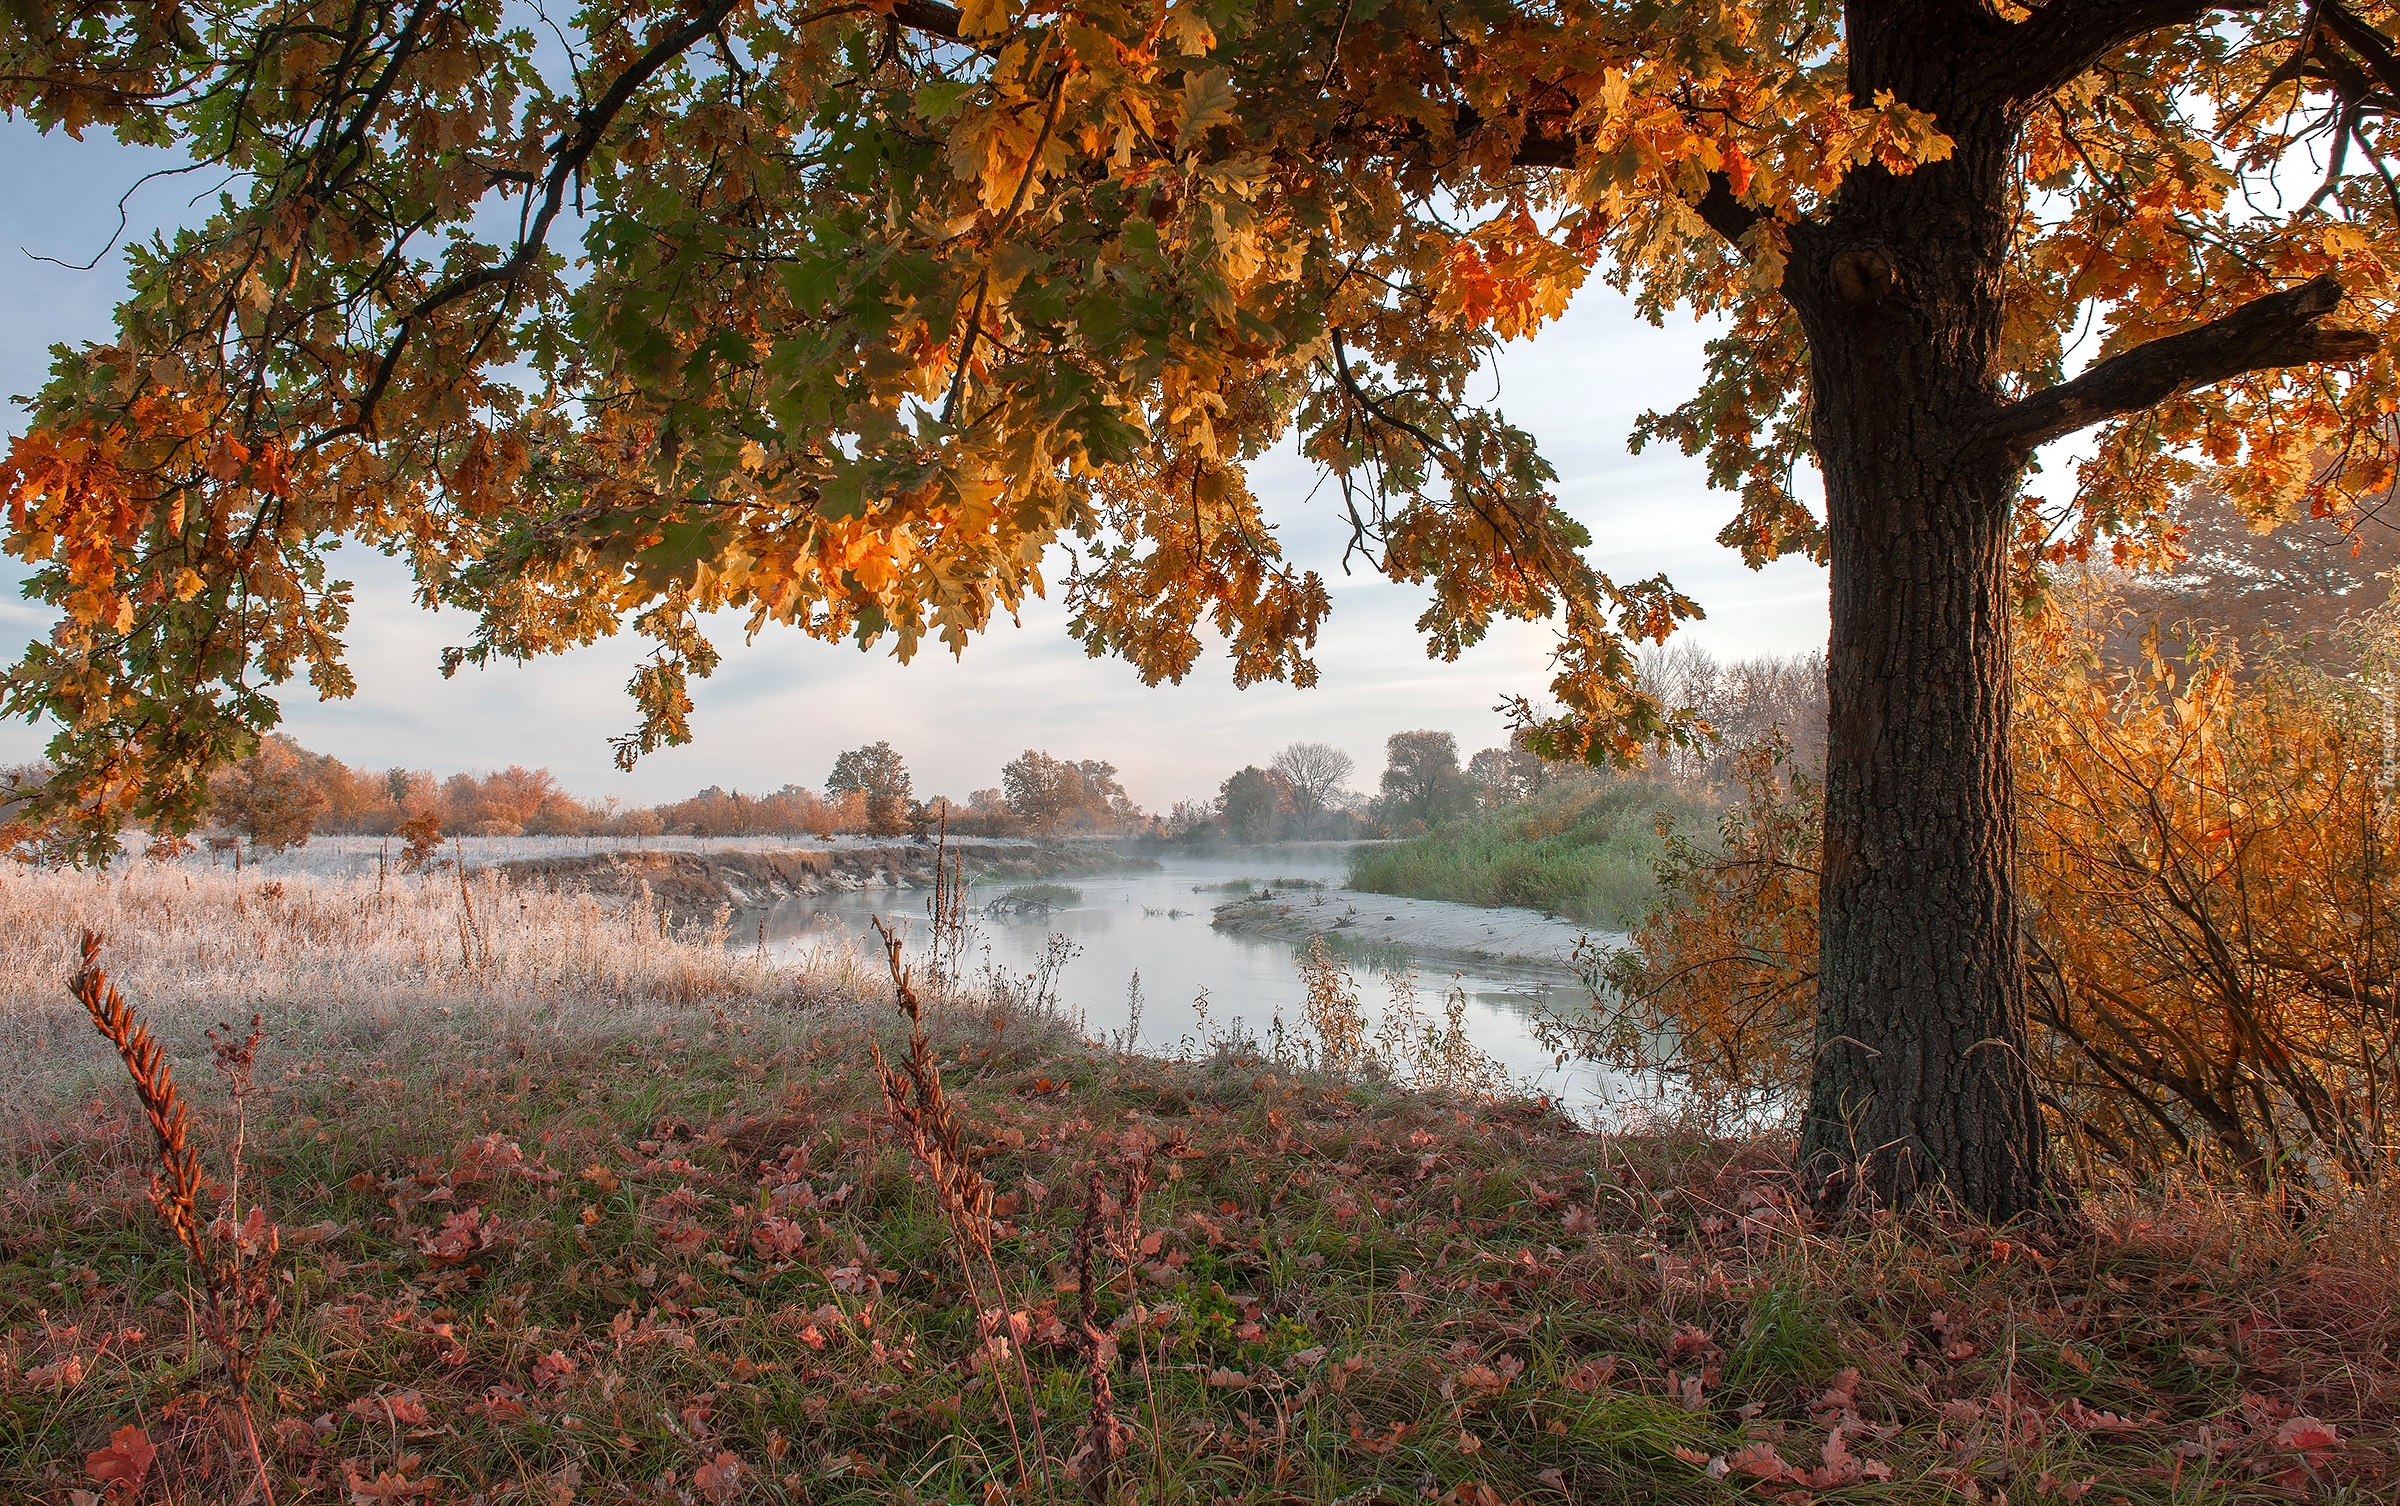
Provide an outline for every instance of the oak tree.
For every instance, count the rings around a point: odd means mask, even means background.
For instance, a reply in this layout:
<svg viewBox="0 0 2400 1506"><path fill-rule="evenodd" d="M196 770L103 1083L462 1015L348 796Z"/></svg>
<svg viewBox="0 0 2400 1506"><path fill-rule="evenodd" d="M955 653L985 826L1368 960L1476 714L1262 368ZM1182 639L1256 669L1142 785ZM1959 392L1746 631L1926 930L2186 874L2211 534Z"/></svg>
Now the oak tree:
<svg viewBox="0 0 2400 1506"><path fill-rule="evenodd" d="M409 557L424 597L478 624L449 667L555 651L632 627L648 639L623 758L689 736L688 679L716 663L706 613L867 643L956 646L1062 574L1076 637L1157 682L1190 670L1206 629L1227 641L1236 678L1308 681L1327 591L1285 558L1244 465L1287 435L1336 479L1361 559L1426 593L1429 648L1454 656L1505 615L1560 624L1548 706L1512 703L1544 752L1609 761L1690 729L1634 684L1629 649L1697 611L1669 583L1606 574L1530 437L1473 394L1500 343L1537 333L1596 271L1657 317L1684 306L1718 321L1703 388L1638 431L1683 445L1741 500L1722 537L1754 562L1797 549L1830 562L1832 609L1818 1057L1804 1152L1819 1202L1906 1201L1935 1184L1994 1217L2043 1205L2047 1155L2028 1072L2007 726L2010 613L2043 557L2170 549L2163 501L2206 460L2248 516L2340 510L2389 482L2395 188L2383 149L2400 67L2387 0L1050 0L629 0L543 21L491 0L63 0L0 8L0 106L44 126L172 146L223 188L202 222L139 249L112 340L61 353L5 471L10 545L63 620L9 675L0 707L56 721L48 809L102 833L127 814L172 827L196 815L208 772L255 745L291 677L340 696L350 596L325 551L344 536ZM2044 444L2092 429L2070 500L2037 504L2024 479Z"/></svg>
<svg viewBox="0 0 2400 1506"><path fill-rule="evenodd" d="M863 803L865 829L872 835L897 835L906 828L912 780L899 753L884 740L839 754L825 786L832 797L859 796Z"/></svg>
<svg viewBox="0 0 2400 1506"><path fill-rule="evenodd" d="M1391 819L1427 827L1474 808L1477 790L1460 767L1455 736L1435 729L1393 733L1386 738L1387 764L1380 777L1383 808Z"/></svg>

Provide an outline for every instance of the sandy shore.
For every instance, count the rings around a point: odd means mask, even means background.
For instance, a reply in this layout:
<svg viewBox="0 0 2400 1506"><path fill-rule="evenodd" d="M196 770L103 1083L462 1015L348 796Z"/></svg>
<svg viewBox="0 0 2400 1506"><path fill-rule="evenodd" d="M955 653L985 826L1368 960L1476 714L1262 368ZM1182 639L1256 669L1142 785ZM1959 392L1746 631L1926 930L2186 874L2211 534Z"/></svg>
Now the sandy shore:
<svg viewBox="0 0 2400 1506"><path fill-rule="evenodd" d="M1334 888L1279 891L1273 898L1240 900L1216 908L1212 924L1220 930L1301 939L1324 934L1350 943L1396 947L1430 958L1446 957L1573 971L1572 954L1579 939L1588 937L1597 944L1621 941L1622 933L1604 931L1522 909L1481 907Z"/></svg>

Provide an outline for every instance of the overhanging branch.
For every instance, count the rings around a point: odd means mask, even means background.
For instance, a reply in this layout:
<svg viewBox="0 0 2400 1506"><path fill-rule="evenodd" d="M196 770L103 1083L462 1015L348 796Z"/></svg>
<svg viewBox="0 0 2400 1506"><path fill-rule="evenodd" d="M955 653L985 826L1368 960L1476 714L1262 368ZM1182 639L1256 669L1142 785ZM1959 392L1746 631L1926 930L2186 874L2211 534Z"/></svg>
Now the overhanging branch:
<svg viewBox="0 0 2400 1506"><path fill-rule="evenodd" d="M961 11L941 0L898 0L889 13L895 23L940 40L963 42ZM1573 137L1535 126L1528 129L1514 153L1513 166L1534 168L1566 168L1574 166L1578 144ZM1462 105L1457 109L1453 130L1454 137L1464 138L1485 127L1485 120L1473 107ZM1421 143L1427 135L1422 124L1413 121L1393 128L1394 139Z"/></svg>
<svg viewBox="0 0 2400 1506"><path fill-rule="evenodd" d="M2159 30L2196 24L2212 12L2259 9L2257 0L2050 0L2020 24L1999 27L1991 34L1994 83L2001 98L2037 100L2075 80L2120 46Z"/></svg>
<svg viewBox="0 0 2400 1506"><path fill-rule="evenodd" d="M2340 0L2324 0L2321 13L2324 26L2364 64L2384 91L2400 94L2400 51L2373 25Z"/></svg>
<svg viewBox="0 0 2400 1506"><path fill-rule="evenodd" d="M2263 297L2199 328L2153 340L2095 365L2079 377L2034 394L1998 412L1982 436L2021 457L2045 443L2115 416L2144 410L2178 394L2254 371L2363 356L2380 349L2381 339L2371 331L2326 327L2320 322L2340 305L2344 291L2331 273L2295 287Z"/></svg>

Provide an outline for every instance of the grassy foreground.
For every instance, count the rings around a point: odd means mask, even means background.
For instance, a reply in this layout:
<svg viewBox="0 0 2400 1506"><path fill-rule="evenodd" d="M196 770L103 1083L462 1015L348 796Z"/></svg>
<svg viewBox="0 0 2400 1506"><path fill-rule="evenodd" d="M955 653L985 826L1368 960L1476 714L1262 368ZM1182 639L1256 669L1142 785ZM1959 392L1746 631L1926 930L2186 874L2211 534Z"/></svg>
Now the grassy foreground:
<svg viewBox="0 0 2400 1506"><path fill-rule="evenodd" d="M545 993L534 962L431 960L414 999L356 1003L300 986L339 957L333 915L369 895L186 897L182 920L158 920L155 895L80 895L60 879L45 926L74 925L73 902L125 906L128 991L174 1041L228 1000L135 993L186 935L243 920L285 965L287 991L270 996L249 1161L286 1235L275 1275L283 1307L255 1387L279 1501L1061 1501L1088 1498L1068 1469L1093 1407L1075 1231L1100 1214L1091 1283L1125 1452L1104 1495L1139 1502L1699 1502L1743 1499L2136 1503L2393 1499L2400 1474L2396 1210L2368 1202L2296 1218L2207 1190L2095 1200L2089 1240L2049 1250L1937 1220L1828 1233L1798 1215L1771 1146L1585 1133L1539 1104L1483 1104L1334 1081L1228 1053L1180 1063L1099 1052L1053 1024L951 1003L935 1013L943 1077L994 1193L991 1261L963 1261L941 1207L891 1125L867 1052L897 1049L873 975L835 958L803 977L724 965L701 937L657 936L637 977L603 944L579 993ZM103 1048L25 978L7 1006L13 1041L48 1065L11 1099L0 1206L0 1500L236 1501L245 1484L189 1313L185 1264L147 1205L148 1133ZM223 1103L179 1055L210 1147L228 1139ZM114 1439L157 1451L128 1491ZM1156 1175L1136 1214L1119 1197L1141 1163ZM0 924L43 896L0 885ZM529 937L558 899L526 897Z"/></svg>
<svg viewBox="0 0 2400 1506"><path fill-rule="evenodd" d="M1371 892L1489 906L1518 906L1618 930L1632 926L1657 896L1652 864L1663 848L1656 826L1661 817L1686 825L1707 818L1708 807L1669 783L1643 779L1572 780L1514 806L1449 822L1422 836L1355 853L1349 886Z"/></svg>

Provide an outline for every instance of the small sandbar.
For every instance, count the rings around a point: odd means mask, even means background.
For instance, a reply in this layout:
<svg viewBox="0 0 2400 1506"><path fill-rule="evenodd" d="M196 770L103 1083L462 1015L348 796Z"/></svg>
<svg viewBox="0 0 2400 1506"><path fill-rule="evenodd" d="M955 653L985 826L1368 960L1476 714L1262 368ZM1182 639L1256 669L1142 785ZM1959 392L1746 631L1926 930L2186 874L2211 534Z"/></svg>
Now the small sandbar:
<svg viewBox="0 0 2400 1506"><path fill-rule="evenodd" d="M1602 930L1524 909L1480 907L1445 901L1411 899L1340 888L1294 889L1232 902L1215 908L1212 923L1218 930L1302 941L1321 934L1348 947L1394 948L1431 961L1498 962L1571 974L1577 942L1587 937L1597 945L1623 941L1623 933Z"/></svg>

